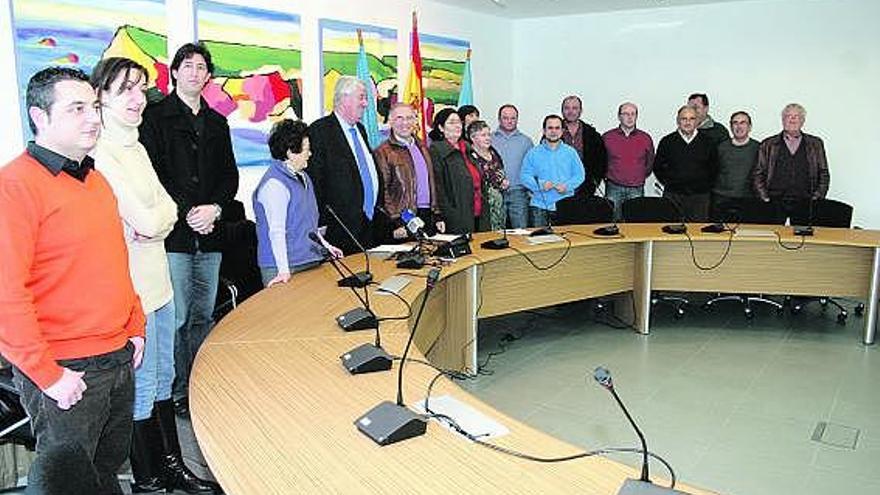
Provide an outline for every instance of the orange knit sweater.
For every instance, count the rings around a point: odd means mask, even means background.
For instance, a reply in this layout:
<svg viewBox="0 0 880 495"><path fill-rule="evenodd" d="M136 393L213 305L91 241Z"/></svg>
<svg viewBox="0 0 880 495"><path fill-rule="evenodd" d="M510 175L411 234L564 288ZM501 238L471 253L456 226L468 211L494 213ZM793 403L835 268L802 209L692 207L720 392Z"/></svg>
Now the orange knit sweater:
<svg viewBox="0 0 880 495"><path fill-rule="evenodd" d="M64 172L56 176L26 152L0 169L0 352L43 390L61 378L62 370L55 360L94 356L122 348L130 337L144 335L145 317L129 276L127 253L115 198L105 179L93 169L82 183Z"/></svg>

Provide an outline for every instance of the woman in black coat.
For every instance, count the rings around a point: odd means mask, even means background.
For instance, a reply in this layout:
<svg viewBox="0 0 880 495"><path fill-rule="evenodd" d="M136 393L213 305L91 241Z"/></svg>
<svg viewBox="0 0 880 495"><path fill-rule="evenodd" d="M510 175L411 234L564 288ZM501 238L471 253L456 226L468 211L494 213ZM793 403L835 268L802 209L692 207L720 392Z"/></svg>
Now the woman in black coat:
<svg viewBox="0 0 880 495"><path fill-rule="evenodd" d="M468 152L467 145L461 140L462 132L462 122L455 109L445 108L435 115L431 132L429 136L432 140L430 152L434 170L439 206L446 224L446 233L461 234L487 230L488 226L488 207L485 196L484 181L478 168L464 158Z"/></svg>

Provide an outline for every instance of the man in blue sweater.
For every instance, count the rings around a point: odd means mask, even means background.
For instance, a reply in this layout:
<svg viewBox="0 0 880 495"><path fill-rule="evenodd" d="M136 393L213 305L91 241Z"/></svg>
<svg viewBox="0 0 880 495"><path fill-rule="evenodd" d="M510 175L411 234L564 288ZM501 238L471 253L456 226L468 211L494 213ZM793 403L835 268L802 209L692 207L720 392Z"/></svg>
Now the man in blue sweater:
<svg viewBox="0 0 880 495"><path fill-rule="evenodd" d="M542 142L530 150L524 158L521 173L521 182L531 193L530 211L531 225L538 227L547 226L559 200L573 196L575 189L585 181L585 173L577 152L570 146L562 142L563 120L559 115L548 115L543 121L543 137Z"/></svg>

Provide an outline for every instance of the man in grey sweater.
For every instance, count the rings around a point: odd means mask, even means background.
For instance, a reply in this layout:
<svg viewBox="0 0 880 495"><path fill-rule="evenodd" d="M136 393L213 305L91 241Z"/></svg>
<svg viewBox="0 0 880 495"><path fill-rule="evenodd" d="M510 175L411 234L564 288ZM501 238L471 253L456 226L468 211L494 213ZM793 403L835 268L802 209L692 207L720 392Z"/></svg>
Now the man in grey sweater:
<svg viewBox="0 0 880 495"><path fill-rule="evenodd" d="M733 136L718 145L718 152L719 170L712 192L710 215L710 220L719 222L736 221L740 206L744 200L755 197L751 185L751 175L757 161L759 142L749 137L752 126L751 117L744 111L737 111L729 118Z"/></svg>

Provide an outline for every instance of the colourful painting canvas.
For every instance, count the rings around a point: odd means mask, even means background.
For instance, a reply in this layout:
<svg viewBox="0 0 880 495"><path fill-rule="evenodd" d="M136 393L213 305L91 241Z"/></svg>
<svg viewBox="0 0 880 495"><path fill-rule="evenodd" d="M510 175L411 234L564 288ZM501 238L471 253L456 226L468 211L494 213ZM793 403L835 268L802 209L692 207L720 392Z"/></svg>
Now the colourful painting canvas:
<svg viewBox="0 0 880 495"><path fill-rule="evenodd" d="M20 88L21 114L26 140L33 139L28 126L24 101L27 82L34 73L48 66L55 65L76 67L89 72L100 59L111 56L121 56L133 59L147 68L150 76L150 98L157 98L168 91L168 85L165 5L164 0L13 0L13 20L18 82Z"/></svg>
<svg viewBox="0 0 880 495"><path fill-rule="evenodd" d="M227 117L231 130L235 155L239 166L267 165L271 160L266 144L271 126L279 120L286 118L300 118L302 113L301 46L301 23L298 15L208 1L199 1L197 11L197 36L210 50L215 67L213 79L206 86L203 95L211 107Z"/></svg>
<svg viewBox="0 0 880 495"><path fill-rule="evenodd" d="M357 30L361 29L370 72L374 85L380 124L385 122L390 104L397 99L397 30L373 26L323 19L320 21L322 64L322 107L325 115L332 111L333 90L338 79L343 75L357 76L357 60L359 48Z"/></svg>
<svg viewBox="0 0 880 495"><path fill-rule="evenodd" d="M433 113L448 106L455 107L461 90L465 64L470 43L467 41L420 33L419 38L423 67L423 86L425 95L428 100L428 122L430 123Z"/></svg>

